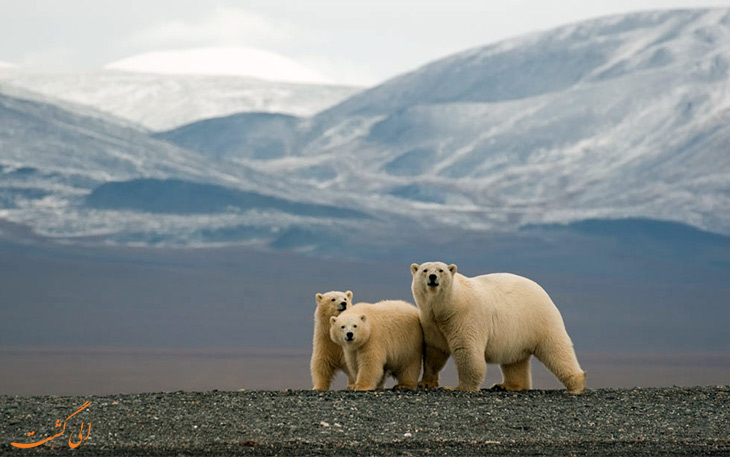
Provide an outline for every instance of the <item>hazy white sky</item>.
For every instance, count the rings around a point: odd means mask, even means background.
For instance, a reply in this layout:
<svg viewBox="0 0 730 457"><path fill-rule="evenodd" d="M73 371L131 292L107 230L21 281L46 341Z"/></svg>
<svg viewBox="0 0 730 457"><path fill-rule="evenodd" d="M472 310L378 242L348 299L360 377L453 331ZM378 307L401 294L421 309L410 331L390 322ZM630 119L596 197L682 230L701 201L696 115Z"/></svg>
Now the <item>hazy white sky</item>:
<svg viewBox="0 0 730 457"><path fill-rule="evenodd" d="M276 54L333 82L357 84L373 84L449 54L509 37L602 15L639 10L702 7L730 7L730 0L504 0L496 1L474 0L287 0L9 0L0 0L0 60L34 67L63 69L102 67L111 62L146 52L206 47L236 47L253 48Z"/></svg>

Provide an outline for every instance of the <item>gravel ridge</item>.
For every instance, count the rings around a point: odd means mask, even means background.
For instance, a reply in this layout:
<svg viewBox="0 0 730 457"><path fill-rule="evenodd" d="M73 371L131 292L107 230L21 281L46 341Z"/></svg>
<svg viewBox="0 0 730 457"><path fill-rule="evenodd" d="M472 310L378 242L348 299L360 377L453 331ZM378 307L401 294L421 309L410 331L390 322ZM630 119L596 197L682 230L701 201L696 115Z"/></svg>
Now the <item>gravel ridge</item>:
<svg viewBox="0 0 730 457"><path fill-rule="evenodd" d="M0 396L0 415L3 425L0 431L0 455L112 455L116 456L271 455L547 455L730 456L730 386L656 388L596 389L577 396L558 390L536 390L515 393L487 390L471 393L441 390L353 392L343 391L320 392L296 390L274 391L144 393L80 397L36 396L32 397ZM35 448L21 449L11 446L11 442L31 443L56 434L56 419L63 421L87 401L92 404L68 420L65 434ZM68 440L76 440L82 426L91 428L88 439L71 451Z"/></svg>

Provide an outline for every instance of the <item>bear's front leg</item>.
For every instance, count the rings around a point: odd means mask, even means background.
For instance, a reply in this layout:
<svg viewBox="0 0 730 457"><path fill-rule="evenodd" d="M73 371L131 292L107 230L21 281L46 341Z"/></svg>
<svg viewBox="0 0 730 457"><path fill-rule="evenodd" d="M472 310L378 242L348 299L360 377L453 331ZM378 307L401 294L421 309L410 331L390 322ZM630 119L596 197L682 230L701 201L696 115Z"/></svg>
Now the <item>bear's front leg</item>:
<svg viewBox="0 0 730 457"><path fill-rule="evenodd" d="M439 387L439 374L445 365L449 357L449 353L436 346L425 344L424 363L424 369L422 378L420 382L418 382L418 387L430 389Z"/></svg>
<svg viewBox="0 0 730 457"><path fill-rule="evenodd" d="M458 347L452 352L457 369L459 383L456 388L457 390L472 391L478 391L480 385L483 381L486 375L487 367L486 361L482 350L466 347Z"/></svg>
<svg viewBox="0 0 730 457"><path fill-rule="evenodd" d="M332 363L324 358L315 356L311 361L311 373L313 384L313 390L329 390L332 381L336 372L336 369Z"/></svg>
<svg viewBox="0 0 730 457"><path fill-rule="evenodd" d="M356 351L344 350L344 356L346 367L346 371L348 379L348 390L353 390L356 383L358 371L358 364L357 355Z"/></svg>
<svg viewBox="0 0 730 457"><path fill-rule="evenodd" d="M348 381L347 389L352 390L354 385L356 382L356 375L354 371L348 366L346 370L345 371L347 375Z"/></svg>
<svg viewBox="0 0 730 457"><path fill-rule="evenodd" d="M381 358L366 355L358 354L357 380L352 390L360 391L367 390L374 390L383 378L385 373L384 372L385 360L381 360Z"/></svg>

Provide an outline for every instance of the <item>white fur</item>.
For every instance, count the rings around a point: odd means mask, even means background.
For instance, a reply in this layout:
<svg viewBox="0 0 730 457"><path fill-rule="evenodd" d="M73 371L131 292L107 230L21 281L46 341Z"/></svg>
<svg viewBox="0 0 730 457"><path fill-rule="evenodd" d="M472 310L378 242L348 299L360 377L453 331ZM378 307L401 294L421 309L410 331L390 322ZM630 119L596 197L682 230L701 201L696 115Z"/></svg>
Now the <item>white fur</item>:
<svg viewBox="0 0 730 457"><path fill-rule="evenodd" d="M355 374L356 380L351 389L355 390L370 390L383 387L387 376L391 374L396 377L398 383L395 388L415 389L421 372L423 341L418 309L406 301L380 301L375 304L359 303L336 317L331 318L330 335L333 341L342 346L348 369ZM346 338L348 333L352 335L351 339Z"/></svg>
<svg viewBox="0 0 730 457"><path fill-rule="evenodd" d="M458 390L477 390L485 378L487 363L500 364L503 376L501 387L510 390L531 389L530 358L533 354L562 382L571 393L582 393L585 388L585 374L580 367L560 313L548 295L538 284L524 277L505 273L490 274L470 278L457 273L457 267L439 262L410 265L413 276L412 293L419 308L426 346L423 378L420 384L425 387L438 387L438 374L451 354L455 358L459 379ZM435 278L434 285L429 285L430 277Z"/></svg>
<svg viewBox="0 0 730 457"><path fill-rule="evenodd" d="M353 293L349 291L345 292L332 291L322 294L316 294L317 307L314 316L313 350L310 367L314 390L328 390L337 371L344 371L348 376L348 386L354 384L354 377L347 369L342 348L330 339L330 318L339 315L343 307L347 309L351 308Z"/></svg>

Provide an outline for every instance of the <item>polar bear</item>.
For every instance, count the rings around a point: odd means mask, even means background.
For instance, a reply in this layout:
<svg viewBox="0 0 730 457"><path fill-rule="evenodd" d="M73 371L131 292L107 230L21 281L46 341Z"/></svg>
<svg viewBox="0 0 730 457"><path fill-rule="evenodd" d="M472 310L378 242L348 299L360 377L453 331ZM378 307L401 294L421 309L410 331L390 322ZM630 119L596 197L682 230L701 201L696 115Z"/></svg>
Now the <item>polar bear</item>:
<svg viewBox="0 0 730 457"><path fill-rule="evenodd" d="M314 390L328 390L335 375L338 370L344 371L348 376L348 386L354 384L355 378L348 372L342 348L330 339L330 318L338 315L352 306L353 293L349 290L345 292L334 291L323 293L319 293L315 295L317 306L314 315L314 325L313 350L310 367Z"/></svg>
<svg viewBox="0 0 730 457"><path fill-rule="evenodd" d="M489 274L470 278L457 273L457 266L438 262L411 264L413 296L419 309L425 341L424 373L419 386L429 388L438 387L439 372L445 364L450 354L454 356L459 382L456 388L460 390L476 391L485 378L488 363L500 364L504 382L496 386L509 390L525 390L531 388L530 358L533 354L564 384L569 393L579 394L585 390L585 373L580 367L560 313L546 292L536 283L524 277L506 273Z"/></svg>
<svg viewBox="0 0 730 457"><path fill-rule="evenodd" d="M349 371L355 375L356 380L351 390L372 390L376 388L382 388L388 375L393 375L399 383L393 389L413 389L417 388L423 357L423 338L418 309L409 303L398 300L386 300L374 304L358 303L338 316L331 318L330 334L333 341L342 346Z"/></svg>

